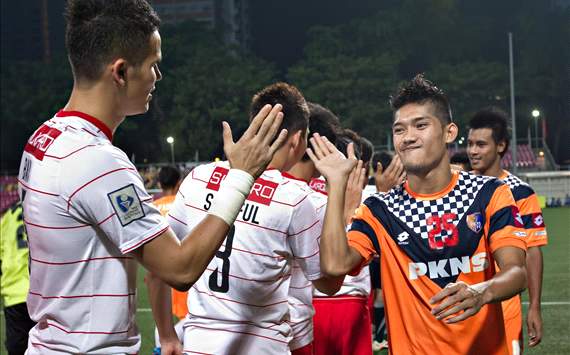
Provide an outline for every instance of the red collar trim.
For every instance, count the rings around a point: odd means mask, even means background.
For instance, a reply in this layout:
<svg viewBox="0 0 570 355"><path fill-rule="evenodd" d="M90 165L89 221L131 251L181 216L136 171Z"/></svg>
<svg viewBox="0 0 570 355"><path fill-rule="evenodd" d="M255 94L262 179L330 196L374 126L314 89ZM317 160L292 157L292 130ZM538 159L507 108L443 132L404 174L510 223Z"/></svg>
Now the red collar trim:
<svg viewBox="0 0 570 355"><path fill-rule="evenodd" d="M78 111L70 111L60 110L56 115L56 117L69 117L73 116L75 117L79 117L89 122L95 126L105 134L110 141L112 141L113 135L112 131L103 122L96 118L88 114Z"/></svg>
<svg viewBox="0 0 570 355"><path fill-rule="evenodd" d="M300 178L296 177L295 176L290 174L286 172L281 172L282 176L290 179L300 181L305 183L309 183L308 182Z"/></svg>

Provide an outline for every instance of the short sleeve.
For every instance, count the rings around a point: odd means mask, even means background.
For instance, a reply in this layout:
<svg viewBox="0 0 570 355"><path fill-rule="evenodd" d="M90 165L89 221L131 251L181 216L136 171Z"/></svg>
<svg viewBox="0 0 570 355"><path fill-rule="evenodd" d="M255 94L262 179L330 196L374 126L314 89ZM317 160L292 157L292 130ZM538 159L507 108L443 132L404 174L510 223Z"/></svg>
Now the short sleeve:
<svg viewBox="0 0 570 355"><path fill-rule="evenodd" d="M325 210L325 204L318 202L324 200L315 198L318 193L314 192L306 198L294 208L291 218L291 222L289 226L287 238L295 260L303 271L308 280L312 281L321 278L319 246L319 242Z"/></svg>
<svg viewBox="0 0 570 355"><path fill-rule="evenodd" d="M68 209L70 214L79 216L90 224L96 225L111 242L124 254L132 251L166 231L168 227L166 220L161 216L159 211L152 203L152 198L145 189L143 181L135 167L128 160L117 154L111 154L103 151L90 162L91 168L81 170L77 175L70 174L72 178L77 178L82 184L75 187L68 197Z"/></svg>
<svg viewBox="0 0 570 355"><path fill-rule="evenodd" d="M546 245L548 242L546 227L538 199L531 187L526 185L522 185L518 188L524 189L525 195L516 201L518 207L526 230L528 235L527 243L527 247L534 247Z"/></svg>
<svg viewBox="0 0 570 355"><path fill-rule="evenodd" d="M526 250L526 245L528 236L524 228L524 224L514 200L511 191L507 185L501 184L496 188L486 209L486 216L485 233L489 239L491 252L494 252L502 247L509 246L517 247Z"/></svg>
<svg viewBox="0 0 570 355"><path fill-rule="evenodd" d="M349 227L348 238L348 244L353 248L359 252L363 259L362 263L349 274L351 275L357 275L363 267L367 265L374 257L380 253L379 240L379 236L383 231L383 229L368 207L363 203L356 211L352 219L352 223Z"/></svg>

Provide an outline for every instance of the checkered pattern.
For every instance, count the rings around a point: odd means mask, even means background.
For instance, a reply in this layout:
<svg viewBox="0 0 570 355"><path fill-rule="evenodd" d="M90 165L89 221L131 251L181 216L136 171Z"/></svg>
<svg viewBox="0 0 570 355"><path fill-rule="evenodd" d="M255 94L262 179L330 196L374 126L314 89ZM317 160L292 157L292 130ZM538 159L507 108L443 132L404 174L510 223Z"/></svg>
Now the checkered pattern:
<svg viewBox="0 0 570 355"><path fill-rule="evenodd" d="M486 182L494 178L486 176L478 176L461 171L456 186L446 195L434 200L425 200L417 199L410 195L401 185L384 194L376 196L385 203L391 213L398 218L417 234L426 240L428 237L428 231L432 228L427 225L427 219L433 215L441 216L446 213L453 213L457 215L457 219L453 221L456 226L470 206L474 201L478 193ZM447 237L446 231L442 231L442 238Z"/></svg>
<svg viewBox="0 0 570 355"><path fill-rule="evenodd" d="M501 180L508 185L511 190L513 190L517 187L522 185L523 186L529 186L529 185L516 176L510 173L508 173L507 177Z"/></svg>

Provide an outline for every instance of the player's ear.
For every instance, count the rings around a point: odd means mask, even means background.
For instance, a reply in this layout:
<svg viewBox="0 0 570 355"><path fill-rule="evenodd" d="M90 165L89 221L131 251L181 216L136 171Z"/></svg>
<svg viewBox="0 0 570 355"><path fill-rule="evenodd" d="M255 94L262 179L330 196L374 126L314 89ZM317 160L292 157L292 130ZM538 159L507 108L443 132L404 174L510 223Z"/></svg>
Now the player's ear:
<svg viewBox="0 0 570 355"><path fill-rule="evenodd" d="M112 73L113 80L116 84L120 86L124 86L126 85L127 67L127 62L124 58L119 58L115 60L110 64L111 73Z"/></svg>
<svg viewBox="0 0 570 355"><path fill-rule="evenodd" d="M497 152L501 155L505 152L506 148L506 142L504 141L500 141L497 145Z"/></svg>
<svg viewBox="0 0 570 355"><path fill-rule="evenodd" d="M457 137L458 133L458 127L454 122L447 124L444 128L445 142L448 144L454 142Z"/></svg>

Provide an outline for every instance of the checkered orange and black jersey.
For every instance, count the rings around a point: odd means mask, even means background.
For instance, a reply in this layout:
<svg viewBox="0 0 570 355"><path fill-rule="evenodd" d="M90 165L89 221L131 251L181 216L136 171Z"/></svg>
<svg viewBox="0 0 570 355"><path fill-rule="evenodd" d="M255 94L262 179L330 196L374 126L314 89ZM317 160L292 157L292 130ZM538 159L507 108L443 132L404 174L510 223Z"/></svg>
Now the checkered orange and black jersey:
<svg viewBox="0 0 570 355"><path fill-rule="evenodd" d="M386 193L373 195L364 202L364 206L381 225L384 237L391 238L398 247L412 262L439 266L426 273L440 288L451 282L456 282L462 268L453 267L451 260L457 260L464 263L464 257L470 258L479 251L482 238L487 238L484 244L490 245L490 237L498 231L510 226L521 228L519 212L514 204L505 204L497 210L491 212L487 208L497 190L504 186L500 180L486 176L479 176L461 171L455 178L455 186L442 196L432 199L416 196L405 188L403 184ZM351 226L351 231L357 231L367 236L374 246L375 252L380 254L380 236L366 218L362 219L357 215ZM524 232L519 230L514 232L518 238L524 238ZM443 260L447 260L444 267L441 267Z"/></svg>

